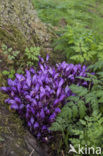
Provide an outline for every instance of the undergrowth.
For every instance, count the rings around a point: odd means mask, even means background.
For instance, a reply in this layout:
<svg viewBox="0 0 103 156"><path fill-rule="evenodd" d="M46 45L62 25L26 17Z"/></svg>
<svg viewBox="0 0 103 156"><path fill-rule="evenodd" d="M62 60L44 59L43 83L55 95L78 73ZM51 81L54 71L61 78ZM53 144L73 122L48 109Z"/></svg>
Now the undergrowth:
<svg viewBox="0 0 103 156"><path fill-rule="evenodd" d="M56 152L57 155L69 155L68 153L70 146L70 144L74 146L77 151L78 144L84 147L85 145L89 146L93 146L95 149L98 145L103 149L102 141L103 143L102 135L103 137L103 69L103 20L103 4L102 0L85 0L87 1L79 0L74 1L72 0L57 0L53 1L49 0L32 0L35 8L37 9L38 15L42 21L49 25L50 24L56 28L56 37L53 41L53 46L55 54L57 51L61 54L62 52L66 58L66 60L71 66L66 69L67 63L63 62L60 67L57 64L58 72L55 79L57 79L61 71L66 80L70 79L68 84L73 94L67 98L64 106L59 113L57 117L54 117L56 119L53 123L50 129L51 131L56 132L56 136L59 138L58 149ZM3 71L4 75L10 78L14 78L15 72L15 67L19 67L17 73L23 73L25 68L36 65L38 61L38 56L40 53L40 48L36 47L26 48L23 55L20 59L20 52L16 51L9 47L9 48L5 45L3 45L2 48L4 55L8 56L8 64L12 64L12 70L8 71L7 70ZM84 67L83 70L79 76L74 78L73 74L78 71L76 66L74 70L70 70L70 68L73 65L69 63L79 63L82 65L84 64L89 66L87 72L91 70L92 74L87 73L87 77L83 76ZM53 76L54 69L50 68L50 70L45 72L44 67L47 71L48 69L49 62L48 65L40 66L40 75L42 70L48 77L48 72ZM45 97L45 87L38 91L37 89L37 94L41 92L41 96ZM37 82L41 83L41 79L48 84L47 78L40 76ZM56 90L54 93L52 89L53 94L58 97L61 91L60 89L55 88ZM31 78L30 73L26 82L31 85ZM32 128L31 124L35 122L32 118L27 120L31 120L29 124ZM54 87L54 83L50 83L50 87ZM78 85L83 81L85 81L82 86ZM29 70L35 74L35 72L32 68ZM34 79L36 84L37 79L34 75ZM40 116L44 116L43 110ZM21 90L20 86L15 89ZM89 82L89 86L87 88L87 82ZM28 95L29 91L27 92L23 91ZM70 86L72 80L73 85ZM78 77L80 82L76 83L78 81ZM39 115L37 115L39 122ZM43 82L42 85L46 85ZM25 88L29 90L31 88ZM37 100L40 98L37 96ZM46 105L45 100L44 98L44 102ZM42 98L40 103L42 103ZM55 147L55 143L53 142L53 143ZM55 101L58 102L58 99ZM40 137L40 134L37 135ZM56 81L56 85L58 84ZM28 112L29 110L27 106ZM36 126L38 126L36 122ZM41 104L40 107L41 110Z"/></svg>

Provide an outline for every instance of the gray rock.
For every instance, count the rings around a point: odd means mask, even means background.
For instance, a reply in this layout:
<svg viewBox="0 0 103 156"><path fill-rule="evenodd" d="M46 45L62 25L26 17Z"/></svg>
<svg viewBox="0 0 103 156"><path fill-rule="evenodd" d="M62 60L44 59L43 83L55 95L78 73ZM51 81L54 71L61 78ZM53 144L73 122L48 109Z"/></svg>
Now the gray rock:
<svg viewBox="0 0 103 156"><path fill-rule="evenodd" d="M0 41L3 42L4 42L12 46L13 45L22 46L26 44L31 45L41 45L48 46L49 40L50 42L50 34L47 29L47 26L40 21L38 17L36 12L33 7L32 4L31 0L0 0Z"/></svg>
<svg viewBox="0 0 103 156"><path fill-rule="evenodd" d="M29 131L25 128L23 127L22 122L18 117L18 116L9 111L6 107L1 104L0 105L0 155L3 156L48 156L46 148L42 147L43 146L39 144L35 137L31 135Z"/></svg>

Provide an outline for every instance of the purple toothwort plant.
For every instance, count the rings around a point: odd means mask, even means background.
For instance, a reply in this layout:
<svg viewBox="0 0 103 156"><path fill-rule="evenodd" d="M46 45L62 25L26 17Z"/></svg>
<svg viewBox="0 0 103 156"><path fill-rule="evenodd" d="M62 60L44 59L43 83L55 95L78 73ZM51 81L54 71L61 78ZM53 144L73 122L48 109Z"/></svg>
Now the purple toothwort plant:
<svg viewBox="0 0 103 156"><path fill-rule="evenodd" d="M61 112L61 109L65 103L67 97L72 95L72 93L69 87L71 84L75 84L80 85L87 87L89 83L85 81L77 78L79 76L87 77L86 68L86 66L81 66L79 63L78 65L68 64L65 62L58 64L57 63L55 67L50 66L48 62L49 58L48 54L45 62L43 58L39 57L39 66L37 70L33 69L35 68L30 68L30 70L26 70L26 71L25 75L20 74L16 74L15 80L8 79L8 86L6 87L1 87L1 90L8 94L9 98L4 101L9 104L11 108L11 109L16 110L16 111L20 116L20 117L24 118L30 130L38 139L43 139L41 140L47 141L50 136L51 132L49 128L54 121L55 121L57 114Z"/></svg>

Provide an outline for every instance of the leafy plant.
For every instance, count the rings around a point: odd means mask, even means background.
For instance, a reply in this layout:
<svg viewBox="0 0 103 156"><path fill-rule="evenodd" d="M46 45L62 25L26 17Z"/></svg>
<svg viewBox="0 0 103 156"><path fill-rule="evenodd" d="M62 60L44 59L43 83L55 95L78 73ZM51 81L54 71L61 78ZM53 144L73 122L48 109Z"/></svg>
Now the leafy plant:
<svg viewBox="0 0 103 156"><path fill-rule="evenodd" d="M65 31L55 42L54 47L55 45L55 50L59 50L63 52L66 56L67 60L70 61L77 63L81 63L90 64L90 62L94 63L98 60L103 60L103 52L102 54L103 47L103 43L94 38L96 37L95 36L92 31L89 30L82 27L82 25L78 24L73 27L68 25Z"/></svg>
<svg viewBox="0 0 103 156"><path fill-rule="evenodd" d="M16 73L14 69L9 70L11 71L3 70L2 75L3 73L3 75L8 77L9 78L14 78L15 73Z"/></svg>
<svg viewBox="0 0 103 156"><path fill-rule="evenodd" d="M29 67L36 65L37 65L38 59L39 54L40 56L40 48L38 47L34 47L26 48L24 52L24 55L20 55L20 51L15 50L14 52L13 48L8 48L7 45L3 44L2 43L2 48L3 54L7 60L8 68L8 69L3 71L2 73L3 75L8 77L9 78L14 78L15 72L16 71L21 74L25 73L24 72L24 70L23 72L24 68ZM19 54L20 56L18 59Z"/></svg>
<svg viewBox="0 0 103 156"><path fill-rule="evenodd" d="M103 14L103 5L102 0L85 0L87 1L79 0L74 1L72 0L54 0L56 1L48 0L32 0L33 4L34 4L34 8L37 9L38 15L43 21L43 22L52 24L53 25L59 26L59 27L63 26L63 27L68 24L68 25L72 25L72 26L76 23L81 23L84 27L89 28L96 32L96 38L100 37L102 41L103 35L103 22L102 18Z"/></svg>
<svg viewBox="0 0 103 156"><path fill-rule="evenodd" d="M88 0L87 1L77 0L78 1L67 0L61 1L63 0L54 0L56 1L47 0L49 1L45 0L40 1L42 0L37 1L39 0L32 0L35 8L37 9L39 17L44 21L44 22L53 24L54 25L59 25L60 23L62 24L64 20L64 23L67 23L72 24L76 22L77 21L81 22L85 24L87 24L87 22L89 22L92 17L92 16L88 11L88 9L92 8L93 5L94 7L95 2L92 0L88 1Z"/></svg>
<svg viewBox="0 0 103 156"><path fill-rule="evenodd" d="M96 148L97 147L101 147L102 149L103 145L102 146L103 138L103 119L102 115L97 113L98 112L94 112L92 116L91 117L87 116L83 119L85 120L80 120L77 125L77 128L76 126L74 130L74 128L71 130L72 134L76 137L70 139L75 148L80 144L83 147L85 147L86 144L87 146Z"/></svg>
<svg viewBox="0 0 103 156"><path fill-rule="evenodd" d="M67 104L62 108L61 113L57 116L56 120L57 121L53 123L50 129L50 130L54 131L61 132L61 137L60 148L59 152L64 146L65 148L65 152L68 152L70 142L71 143L76 147L76 145L80 144L81 146L84 145L91 145L96 146L100 145L101 148L102 146L103 124L103 116L102 118L103 110L103 74L102 70L103 66L101 61L100 61L95 64L89 67L89 71L91 69L97 71L95 74L87 74L88 76L87 78L79 77L78 78L82 80L88 81L90 82L87 89L81 86L73 85L69 86L73 94L74 92L74 96L69 96L67 99ZM100 70L98 73L98 69ZM100 132L99 130L98 128L100 128Z"/></svg>
<svg viewBox="0 0 103 156"><path fill-rule="evenodd" d="M56 40L53 42L53 46L56 51L58 50L66 55L66 58L68 62L77 63L83 63L87 64L94 63L99 60L103 60L103 56L102 52L103 48L103 39L102 41L103 35L103 29L102 31L103 23L102 19L103 13L102 7L103 5L101 0L98 1L94 0L85 0L87 1L78 0L74 1L70 0L63 0L65 1L59 0L52 1L50 0L38 0L33 0L34 7L37 9L39 17L45 22L54 25L58 26L57 30L62 27L61 31L57 32L58 36ZM94 35L93 31L94 32L96 33ZM66 30L65 26L67 26Z"/></svg>
<svg viewBox="0 0 103 156"><path fill-rule="evenodd" d="M12 48L8 48L7 45L3 44L2 43L2 48L3 54L7 56L8 62L9 63L11 63L11 61L14 61L18 56L20 52L21 51L16 51L18 50L14 51Z"/></svg>
<svg viewBox="0 0 103 156"><path fill-rule="evenodd" d="M40 47L29 47L31 48L26 48L25 51L25 55L27 60L27 64L28 66L32 66L36 63L34 62L38 62L38 57L40 54Z"/></svg>

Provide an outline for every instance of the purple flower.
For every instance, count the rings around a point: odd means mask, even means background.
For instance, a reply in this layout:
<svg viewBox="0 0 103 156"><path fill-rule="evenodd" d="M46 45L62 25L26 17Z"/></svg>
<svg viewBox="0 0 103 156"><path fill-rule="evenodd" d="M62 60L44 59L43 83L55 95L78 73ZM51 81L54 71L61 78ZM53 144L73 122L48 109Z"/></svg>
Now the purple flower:
<svg viewBox="0 0 103 156"><path fill-rule="evenodd" d="M64 81L62 78L59 83L59 87L61 87L63 85Z"/></svg>
<svg viewBox="0 0 103 156"><path fill-rule="evenodd" d="M15 74L17 79L20 81L26 80L25 79L25 77L24 76L19 74Z"/></svg>
<svg viewBox="0 0 103 156"><path fill-rule="evenodd" d="M57 114L61 112L61 109L59 108L55 108L55 113L57 113Z"/></svg>
<svg viewBox="0 0 103 156"><path fill-rule="evenodd" d="M57 97L61 94L61 90L63 89L59 88L57 90Z"/></svg>
<svg viewBox="0 0 103 156"><path fill-rule="evenodd" d="M44 59L40 56L39 57L39 62L44 63Z"/></svg>
<svg viewBox="0 0 103 156"><path fill-rule="evenodd" d="M45 118L45 114L43 109L41 109L40 116L42 119Z"/></svg>
<svg viewBox="0 0 103 156"><path fill-rule="evenodd" d="M31 67L30 70L31 73L34 74L35 74L35 71L33 67Z"/></svg>
<svg viewBox="0 0 103 156"><path fill-rule="evenodd" d="M43 131L47 130L47 126L45 125L42 126L42 131Z"/></svg>
<svg viewBox="0 0 103 156"><path fill-rule="evenodd" d="M37 138L40 139L41 135L40 131L37 135Z"/></svg>
<svg viewBox="0 0 103 156"><path fill-rule="evenodd" d="M26 78L26 83L28 86L29 88L31 85L31 75L29 71L27 69L26 73L27 79Z"/></svg>
<svg viewBox="0 0 103 156"><path fill-rule="evenodd" d="M5 100L5 103L9 103L10 98L9 98Z"/></svg>
<svg viewBox="0 0 103 156"><path fill-rule="evenodd" d="M14 97L14 100L18 103L20 104L21 103L21 99L17 97Z"/></svg>
<svg viewBox="0 0 103 156"><path fill-rule="evenodd" d="M37 75L34 75L32 79L32 83L35 84L37 83Z"/></svg>
<svg viewBox="0 0 103 156"><path fill-rule="evenodd" d="M49 55L47 53L46 60L47 62L49 59Z"/></svg>
<svg viewBox="0 0 103 156"><path fill-rule="evenodd" d="M9 89L8 87L2 87L1 86L0 91L3 91L7 93Z"/></svg>
<svg viewBox="0 0 103 156"><path fill-rule="evenodd" d="M56 114L54 112L51 116L50 114L49 120L51 123L55 121Z"/></svg>
<svg viewBox="0 0 103 156"><path fill-rule="evenodd" d="M20 104L19 109L22 110L24 108L24 104Z"/></svg>
<svg viewBox="0 0 103 156"><path fill-rule="evenodd" d="M53 106L55 106L60 102L59 99L56 99L54 102Z"/></svg>
<svg viewBox="0 0 103 156"><path fill-rule="evenodd" d="M39 127L39 123L37 122L35 122L34 127L34 129L37 129Z"/></svg>
<svg viewBox="0 0 103 156"><path fill-rule="evenodd" d="M10 79L8 79L8 85L10 86L14 86L15 84L15 82Z"/></svg>
<svg viewBox="0 0 103 156"><path fill-rule="evenodd" d="M12 103L14 104L11 104L11 109L18 110L18 105L16 103Z"/></svg>
<svg viewBox="0 0 103 156"><path fill-rule="evenodd" d="M31 101L32 101L32 99L30 95L26 95L25 98L26 100Z"/></svg>
<svg viewBox="0 0 103 156"><path fill-rule="evenodd" d="M34 122L34 117L32 116L30 120L31 124L35 123Z"/></svg>
<svg viewBox="0 0 103 156"><path fill-rule="evenodd" d="M49 128L54 121L55 121L56 117L61 111L62 107L66 104L66 100L68 96L76 96L72 92L69 87L72 84L76 84L82 86L88 87L89 83L89 82L82 80L76 77L82 76L87 77L86 66L81 66L80 64L76 65L66 63L65 61L56 65L55 67L50 65L48 61L50 56L46 56L46 61L41 57L39 57L39 67L35 71L33 67L32 67L26 71L25 75L19 74L18 73L14 76L16 76L14 80L8 79L8 86L6 87L1 87L0 90L8 94L9 98L4 101L9 104L11 107L11 109L16 110L16 111L20 116L20 117L24 118L31 132L39 139L45 140L47 142L50 137L51 139L51 132Z"/></svg>

